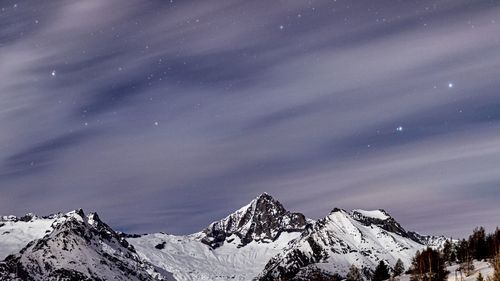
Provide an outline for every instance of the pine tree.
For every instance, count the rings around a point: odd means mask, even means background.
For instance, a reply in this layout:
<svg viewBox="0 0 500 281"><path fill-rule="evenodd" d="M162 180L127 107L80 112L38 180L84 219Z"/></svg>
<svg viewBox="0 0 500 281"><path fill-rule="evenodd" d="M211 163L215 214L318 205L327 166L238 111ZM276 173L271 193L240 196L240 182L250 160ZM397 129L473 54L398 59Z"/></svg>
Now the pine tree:
<svg viewBox="0 0 500 281"><path fill-rule="evenodd" d="M431 248L427 248L426 250L417 253L413 260L412 264L410 281L445 281L447 273L444 267L444 261L439 252Z"/></svg>
<svg viewBox="0 0 500 281"><path fill-rule="evenodd" d="M453 247L451 252L450 257L449 263L450 265L454 263L457 260L455 247Z"/></svg>
<svg viewBox="0 0 500 281"><path fill-rule="evenodd" d="M443 258L446 263L450 264L455 261L451 258L455 258L453 256L453 245L451 241L450 240L446 240L443 246L442 253Z"/></svg>
<svg viewBox="0 0 500 281"><path fill-rule="evenodd" d="M394 267L393 272L393 276L399 276L404 273L405 268L404 265L404 264L401 259L398 259Z"/></svg>
<svg viewBox="0 0 500 281"><path fill-rule="evenodd" d="M380 261L375 270L374 274L372 278L372 281L381 281L386 280L390 278L389 269L385 263L383 262L385 261Z"/></svg>
<svg viewBox="0 0 500 281"><path fill-rule="evenodd" d="M349 270L349 273L347 274L346 281L361 281L363 280L361 274L360 270L354 265L352 265Z"/></svg>
<svg viewBox="0 0 500 281"><path fill-rule="evenodd" d="M471 245L470 241L464 239L460 241L456 247L457 255L457 259L460 264L460 271L464 273L468 277L473 270L474 270L472 250L473 248Z"/></svg>
<svg viewBox="0 0 500 281"><path fill-rule="evenodd" d="M484 281L484 279L480 271L476 279L476 281Z"/></svg>
<svg viewBox="0 0 500 281"><path fill-rule="evenodd" d="M478 227L473 230L473 234L469 237L469 249L472 254L473 258L478 260L482 260L486 258L488 254L486 235L484 227Z"/></svg>
<svg viewBox="0 0 500 281"><path fill-rule="evenodd" d="M490 281L500 281L500 249L495 257L491 262L494 270L493 275L488 277L487 280Z"/></svg>

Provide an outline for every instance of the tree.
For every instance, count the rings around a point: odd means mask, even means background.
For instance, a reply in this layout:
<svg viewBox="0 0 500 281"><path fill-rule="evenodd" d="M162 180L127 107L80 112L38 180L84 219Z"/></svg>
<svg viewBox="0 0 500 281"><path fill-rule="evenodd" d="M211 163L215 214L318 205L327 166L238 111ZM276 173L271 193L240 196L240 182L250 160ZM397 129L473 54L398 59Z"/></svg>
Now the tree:
<svg viewBox="0 0 500 281"><path fill-rule="evenodd" d="M457 257L458 262L460 263L460 267L459 268L461 272L465 273L466 276L469 276L470 274L474 269L473 260L472 250L471 243L467 240L464 239L460 241L456 247Z"/></svg>
<svg viewBox="0 0 500 281"><path fill-rule="evenodd" d="M455 251L454 246L452 251L451 251L449 263L450 265L455 262L456 262L457 258L456 257L456 249Z"/></svg>
<svg viewBox="0 0 500 281"><path fill-rule="evenodd" d="M405 269L404 264L401 259L398 259L394 267L393 271L393 275L394 277L399 276L404 273Z"/></svg>
<svg viewBox="0 0 500 281"><path fill-rule="evenodd" d="M486 240L488 251L487 256L492 258L496 256L500 247L500 229L497 227L494 233L488 235Z"/></svg>
<svg viewBox="0 0 500 281"><path fill-rule="evenodd" d="M444 267L444 261L439 252L431 248L427 248L421 252L417 252L417 253L412 262L411 275L410 281L443 281L446 279L447 273Z"/></svg>
<svg viewBox="0 0 500 281"><path fill-rule="evenodd" d="M491 262L494 270L493 275L488 277L487 280L490 281L500 281L500 248L495 257Z"/></svg>
<svg viewBox="0 0 500 281"><path fill-rule="evenodd" d="M442 254L443 258L446 263L450 264L456 260L454 260L455 258L454 253L453 246L452 242L450 240L446 240L443 246L442 250Z"/></svg>
<svg viewBox="0 0 500 281"><path fill-rule="evenodd" d="M376 268L372 278L372 281L381 281L386 280L390 278L389 269L385 263L383 262L385 261L380 261Z"/></svg>
<svg viewBox="0 0 500 281"><path fill-rule="evenodd" d="M477 275L476 281L484 281L484 279L481 272L479 272L478 277Z"/></svg>
<svg viewBox="0 0 500 281"><path fill-rule="evenodd" d="M359 269L353 264L350 268L346 278L346 281L362 281L363 279L361 275L361 273Z"/></svg>
<svg viewBox="0 0 500 281"><path fill-rule="evenodd" d="M480 260L482 260L486 258L488 254L488 250L487 246L486 235L484 227L478 227L473 230L473 234L469 237L469 249L475 259Z"/></svg>

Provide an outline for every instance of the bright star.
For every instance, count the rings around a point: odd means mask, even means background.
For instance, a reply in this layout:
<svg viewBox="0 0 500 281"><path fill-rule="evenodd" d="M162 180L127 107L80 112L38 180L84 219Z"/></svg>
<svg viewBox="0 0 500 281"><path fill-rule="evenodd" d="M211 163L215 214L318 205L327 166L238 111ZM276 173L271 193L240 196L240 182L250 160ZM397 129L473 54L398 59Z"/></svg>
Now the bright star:
<svg viewBox="0 0 500 281"><path fill-rule="evenodd" d="M51 75L52 76L54 76L52 77L56 76L56 71L54 70L52 70Z"/></svg>
<svg viewBox="0 0 500 281"><path fill-rule="evenodd" d="M158 120L157 122L156 120L154 123L155 126L158 126L159 124Z"/></svg>
<svg viewBox="0 0 500 281"><path fill-rule="evenodd" d="M448 86L449 88L453 88L454 84L453 86L453 83L449 83Z"/></svg>
<svg viewBox="0 0 500 281"><path fill-rule="evenodd" d="M283 30L285 28L283 27L285 26L281 25L279 26L280 30Z"/></svg>
<svg viewBox="0 0 500 281"><path fill-rule="evenodd" d="M396 129L396 131L401 132L403 131L403 127L402 126L398 126Z"/></svg>

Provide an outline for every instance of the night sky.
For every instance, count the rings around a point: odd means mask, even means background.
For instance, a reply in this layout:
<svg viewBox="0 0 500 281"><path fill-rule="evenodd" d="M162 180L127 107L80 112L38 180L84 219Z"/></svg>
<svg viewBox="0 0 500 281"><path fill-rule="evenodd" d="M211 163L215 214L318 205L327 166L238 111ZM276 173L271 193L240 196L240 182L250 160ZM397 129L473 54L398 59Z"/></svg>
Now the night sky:
<svg viewBox="0 0 500 281"><path fill-rule="evenodd" d="M195 232L244 205L263 191L271 194L292 211L300 211L312 218L324 217L332 208L386 209L408 229L425 233L464 236L479 224L491 231L500 221L500 1L402 1L394 0L338 1L131 1L0 1L0 215L34 212L41 215L78 208L99 212L105 221L119 230L138 233L156 231L180 234Z"/></svg>

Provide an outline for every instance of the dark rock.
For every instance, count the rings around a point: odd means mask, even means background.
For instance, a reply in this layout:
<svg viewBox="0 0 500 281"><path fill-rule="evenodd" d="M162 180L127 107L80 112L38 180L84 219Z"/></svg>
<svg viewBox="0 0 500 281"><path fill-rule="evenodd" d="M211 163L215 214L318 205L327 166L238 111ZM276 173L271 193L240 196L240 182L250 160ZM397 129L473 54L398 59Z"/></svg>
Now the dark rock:
<svg viewBox="0 0 500 281"><path fill-rule="evenodd" d="M264 193L252 201L249 205L247 209L234 213L220 221L213 223L202 232L206 235L202 240L202 242L209 245L213 248L217 248L225 242L228 237L234 234L240 238L242 247L252 241L273 241L278 238L282 232L287 232L302 231L305 227L307 222L305 216L300 213L292 213L286 210L283 205L268 194Z"/></svg>

